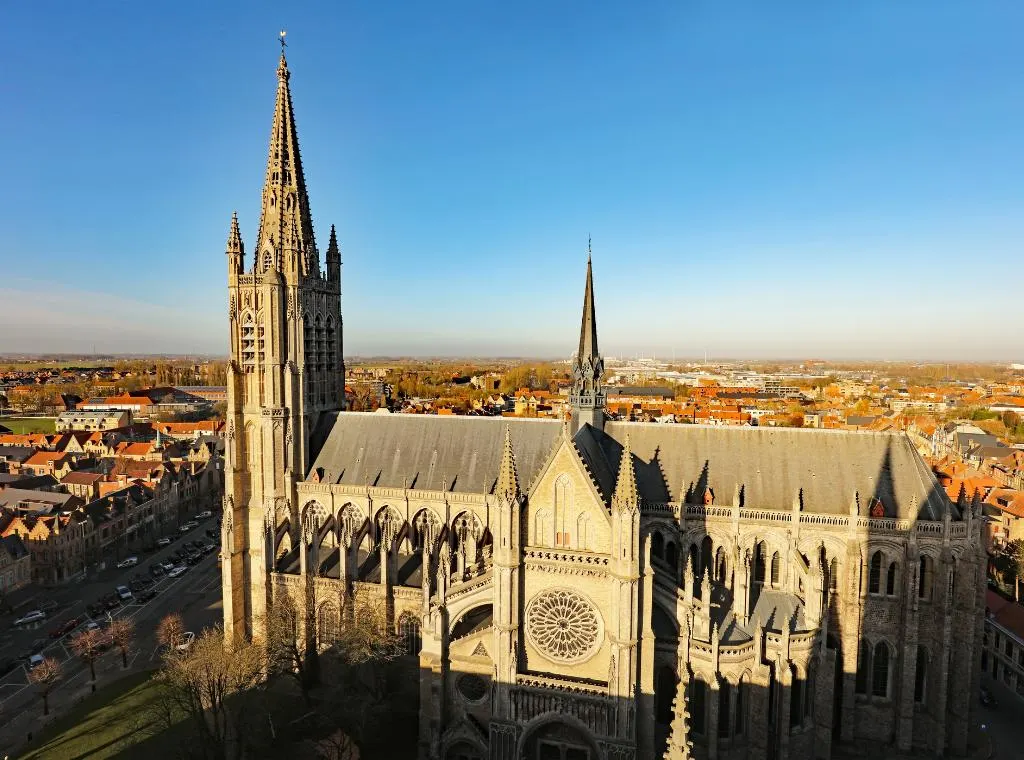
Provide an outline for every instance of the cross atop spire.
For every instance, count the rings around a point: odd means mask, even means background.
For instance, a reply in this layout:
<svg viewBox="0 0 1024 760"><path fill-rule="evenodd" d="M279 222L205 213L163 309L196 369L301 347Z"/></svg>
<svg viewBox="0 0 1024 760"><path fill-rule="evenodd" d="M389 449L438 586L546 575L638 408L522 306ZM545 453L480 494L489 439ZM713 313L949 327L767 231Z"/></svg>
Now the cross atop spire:
<svg viewBox="0 0 1024 760"><path fill-rule="evenodd" d="M590 245L588 240L588 256L585 292L578 350L573 365L573 383L570 395L570 402L573 412L574 430L586 422L595 427L603 427L605 396L602 385L603 361L598 349L595 305Z"/></svg>
<svg viewBox="0 0 1024 760"><path fill-rule="evenodd" d="M278 84L269 146L267 167L263 191L260 225L255 251L255 271L260 274L269 267L279 267L287 279L319 275L319 256L316 246L296 128L289 82L290 74L285 56L285 31L280 36L282 48L277 74Z"/></svg>

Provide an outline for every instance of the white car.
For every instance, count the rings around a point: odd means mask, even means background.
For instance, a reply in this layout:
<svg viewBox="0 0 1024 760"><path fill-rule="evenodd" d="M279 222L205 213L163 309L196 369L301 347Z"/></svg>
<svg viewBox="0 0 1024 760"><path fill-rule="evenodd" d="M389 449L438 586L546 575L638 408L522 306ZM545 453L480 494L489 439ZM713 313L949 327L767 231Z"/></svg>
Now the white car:
<svg viewBox="0 0 1024 760"><path fill-rule="evenodd" d="M20 618L14 621L14 626L19 626L44 620L46 618L46 614L40 610L34 610L29 612Z"/></svg>
<svg viewBox="0 0 1024 760"><path fill-rule="evenodd" d="M126 558L117 564L116 567L120 569L125 568L133 567L137 565L139 560L137 556L132 556Z"/></svg>
<svg viewBox="0 0 1024 760"><path fill-rule="evenodd" d="M171 539L166 537L161 537L163 538L158 539L156 543L157 547L166 547L172 543Z"/></svg>
<svg viewBox="0 0 1024 760"><path fill-rule="evenodd" d="M119 598L123 601L131 600L133 598L133 594L131 590L128 586L121 585L116 587L116 592Z"/></svg>
<svg viewBox="0 0 1024 760"><path fill-rule="evenodd" d="M167 576L171 578L176 578L184 574L188 569L188 567L184 565L180 565L175 567L168 571Z"/></svg>
<svg viewBox="0 0 1024 760"><path fill-rule="evenodd" d="M204 510L204 511L197 513L195 517L200 520L207 519L212 517L212 511L208 510Z"/></svg>
<svg viewBox="0 0 1024 760"><path fill-rule="evenodd" d="M190 631L184 633L182 637L182 642L175 647L179 651L187 651L192 644L195 638L195 633Z"/></svg>

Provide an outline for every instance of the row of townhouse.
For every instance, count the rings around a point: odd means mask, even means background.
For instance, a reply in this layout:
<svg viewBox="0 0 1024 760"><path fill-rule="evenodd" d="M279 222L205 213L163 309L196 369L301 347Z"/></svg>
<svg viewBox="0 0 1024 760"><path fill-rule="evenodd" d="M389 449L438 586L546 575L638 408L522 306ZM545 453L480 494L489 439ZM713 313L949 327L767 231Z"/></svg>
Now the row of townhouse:
<svg viewBox="0 0 1024 760"><path fill-rule="evenodd" d="M19 536L31 555L31 579L44 584L63 583L78 576L125 548L152 543L158 536L175 529L186 516L200 507L216 505L223 490L222 460L215 458L203 462L157 463L117 458L100 462L105 471L91 473L77 472L66 485L74 493L59 493L10 488L0 489L0 536Z"/></svg>

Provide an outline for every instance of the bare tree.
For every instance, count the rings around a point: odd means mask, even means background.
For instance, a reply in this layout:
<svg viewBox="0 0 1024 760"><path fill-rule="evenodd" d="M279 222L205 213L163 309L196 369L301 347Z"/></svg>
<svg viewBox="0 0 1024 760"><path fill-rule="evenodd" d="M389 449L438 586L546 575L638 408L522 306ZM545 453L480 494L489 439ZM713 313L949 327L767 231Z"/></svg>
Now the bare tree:
<svg viewBox="0 0 1024 760"><path fill-rule="evenodd" d="M48 699L53 689L63 676L61 663L53 658L47 657L28 673L28 679L37 689L43 701L43 715L49 715Z"/></svg>
<svg viewBox="0 0 1024 760"><path fill-rule="evenodd" d="M90 670L92 691L96 691L96 679L95 662L102 652L105 644L105 634L98 628L83 630L74 636L70 641L72 652L89 665Z"/></svg>
<svg viewBox="0 0 1024 760"><path fill-rule="evenodd" d="M185 630L183 620L179 613L170 613L163 618L158 625L157 630L157 639L159 643L165 646L172 652L176 651L176 647L181 643L184 637Z"/></svg>
<svg viewBox="0 0 1024 760"><path fill-rule="evenodd" d="M311 704L310 691L318 680L318 632L316 622L317 603L314 583L310 583L305 590L304 598L298 601L289 593L276 593L272 603L268 609L266 623L266 651L268 672L292 676L298 684L307 705Z"/></svg>
<svg viewBox="0 0 1024 760"><path fill-rule="evenodd" d="M239 758L243 756L247 742L247 721L253 720L252 699L264 677L265 660L260 646L247 642L227 648L222 630L215 628L204 631L187 651L165 661L166 665L158 677L162 694L158 717L169 722L165 729L169 729L178 716L184 715L193 729L200 745L196 750L211 758Z"/></svg>
<svg viewBox="0 0 1024 760"><path fill-rule="evenodd" d="M130 619L118 618L113 621L110 626L108 631L111 642L118 647L122 655L123 668L127 669L128 665L127 654L128 649L134 639L135 631L134 623Z"/></svg>

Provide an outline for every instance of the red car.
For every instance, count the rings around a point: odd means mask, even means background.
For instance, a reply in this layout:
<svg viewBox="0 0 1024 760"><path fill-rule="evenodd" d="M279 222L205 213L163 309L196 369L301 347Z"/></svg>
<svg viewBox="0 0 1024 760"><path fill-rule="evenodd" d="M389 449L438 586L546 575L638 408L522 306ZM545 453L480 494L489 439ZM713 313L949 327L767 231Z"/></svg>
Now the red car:
<svg viewBox="0 0 1024 760"><path fill-rule="evenodd" d="M50 632L50 638L57 639L61 638L71 632L80 624L81 620L78 618L72 618L67 621L59 625Z"/></svg>

